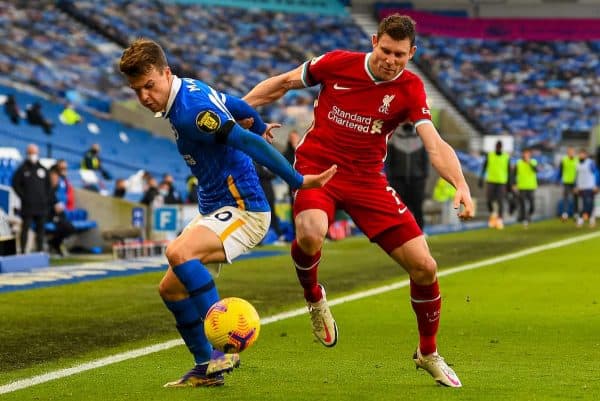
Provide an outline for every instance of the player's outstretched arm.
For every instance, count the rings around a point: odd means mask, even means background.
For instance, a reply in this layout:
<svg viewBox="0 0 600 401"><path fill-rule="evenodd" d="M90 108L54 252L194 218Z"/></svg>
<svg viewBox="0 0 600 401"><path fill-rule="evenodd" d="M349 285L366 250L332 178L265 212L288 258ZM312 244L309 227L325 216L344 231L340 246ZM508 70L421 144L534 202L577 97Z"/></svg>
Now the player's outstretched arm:
<svg viewBox="0 0 600 401"><path fill-rule="evenodd" d="M324 186L335 174L337 171L337 165L334 164L326 170L317 175L305 175L303 185L302 183L301 189L320 188Z"/></svg>
<svg viewBox="0 0 600 401"><path fill-rule="evenodd" d="M295 170L283 156L273 147L266 142L263 138L253 134L231 121L228 127L226 128L227 132L223 131L218 135L224 139L224 143L242 151L249 155L253 160L266 167L286 181L293 189L304 188L302 189L323 187L335 173L337 169L335 165L317 175L311 175L303 176Z"/></svg>
<svg viewBox="0 0 600 401"><path fill-rule="evenodd" d="M302 80L303 65L301 65L293 70L267 79L256 85L243 99L245 101L252 107L256 107L272 103L282 97L288 90L304 88L305 87Z"/></svg>
<svg viewBox="0 0 600 401"><path fill-rule="evenodd" d="M425 123L417 126L417 132L423 141L433 167L437 170L439 174L456 188L456 193L454 199L454 208L459 210L458 216L463 219L469 219L474 217L474 205L470 194L470 190L462 172L459 160L451 146L442 139L433 124L429 123ZM459 209L462 204L464 209Z"/></svg>

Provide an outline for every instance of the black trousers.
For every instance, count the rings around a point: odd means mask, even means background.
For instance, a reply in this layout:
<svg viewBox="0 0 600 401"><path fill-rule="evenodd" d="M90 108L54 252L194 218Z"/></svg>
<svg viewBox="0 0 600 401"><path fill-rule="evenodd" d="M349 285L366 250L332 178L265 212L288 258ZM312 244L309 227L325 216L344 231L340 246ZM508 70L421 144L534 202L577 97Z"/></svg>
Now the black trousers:
<svg viewBox="0 0 600 401"><path fill-rule="evenodd" d="M52 220L56 227L55 231L53 233L52 238L48 242L51 247L55 250L59 251L61 246L64 239L76 232L76 230L72 223L67 219L64 212L54 216Z"/></svg>
<svg viewBox="0 0 600 401"><path fill-rule="evenodd" d="M519 196L518 194L519 204L519 212L518 221L531 221L531 216L535 210L534 190L519 190Z"/></svg>
<svg viewBox="0 0 600 401"><path fill-rule="evenodd" d="M275 212L275 196L271 180L261 180L261 184L269 205L271 212L271 227L275 232L278 237L282 235L283 233L279 225L279 222Z"/></svg>
<svg viewBox="0 0 600 401"><path fill-rule="evenodd" d="M21 253L24 254L27 247L27 239L28 233L33 221L35 224L35 231L36 251L39 252L43 251L43 247L45 234L45 230L44 225L46 222L47 215L22 215L22 229L20 235L20 241Z"/></svg>
<svg viewBox="0 0 600 401"><path fill-rule="evenodd" d="M504 206L504 200L506 192L506 184L501 184L491 183L487 182L486 187L487 205L490 213L493 212L493 204L497 202L498 214L498 218L503 218Z"/></svg>
<svg viewBox="0 0 600 401"><path fill-rule="evenodd" d="M411 212L420 228L423 229L424 225L423 206L425 191L426 178L422 177L390 177L389 180L391 187L397 192L401 199Z"/></svg>

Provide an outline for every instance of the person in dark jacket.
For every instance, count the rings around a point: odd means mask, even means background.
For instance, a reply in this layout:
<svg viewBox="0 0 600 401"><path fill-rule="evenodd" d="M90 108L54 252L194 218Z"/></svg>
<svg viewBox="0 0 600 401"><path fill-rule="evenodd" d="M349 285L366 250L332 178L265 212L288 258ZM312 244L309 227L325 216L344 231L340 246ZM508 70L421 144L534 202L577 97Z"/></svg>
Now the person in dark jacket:
<svg viewBox="0 0 600 401"><path fill-rule="evenodd" d="M385 165L387 175L390 185L398 194L404 203L413 214L417 223L422 230L424 226L423 208L422 207L425 196L425 187L427 178L429 171L429 160L427 156L427 152L420 138L416 133L414 126L409 122L398 127L392 136L388 144L388 152Z"/></svg>
<svg viewBox="0 0 600 401"><path fill-rule="evenodd" d="M270 226L274 231L278 239L282 239L283 233L279 224L279 221L275 212L275 195L272 182L276 175L267 168L255 162L254 164L257 174L259 178L260 184L264 192L270 208L271 218Z"/></svg>
<svg viewBox="0 0 600 401"><path fill-rule="evenodd" d="M4 105L5 112L13 124L20 124L20 113L18 105L13 94L7 96L7 99Z"/></svg>
<svg viewBox="0 0 600 401"><path fill-rule="evenodd" d="M153 177L148 178L148 186L145 191L141 200L140 199L140 203L150 206L155 203L155 199L160 196L159 186L157 180ZM161 201L156 203L164 204L165 203Z"/></svg>
<svg viewBox="0 0 600 401"><path fill-rule="evenodd" d="M48 172L39 161L39 148L34 144L27 145L27 158L16 171L12 179L12 187L21 200L21 208L20 212L22 219L22 228L20 238L21 253L25 253L27 242L27 235L32 222L35 222L36 240L36 251L41 252L43 248L45 233L44 225L48 216L48 212L53 203L53 193L51 187L50 178Z"/></svg>
<svg viewBox="0 0 600 401"><path fill-rule="evenodd" d="M43 130L46 135L51 135L53 126L52 122L47 119L42 115L41 108L41 104L37 102L32 103L34 104L28 106L26 110L26 118L28 123L32 125L37 125L41 126Z"/></svg>
<svg viewBox="0 0 600 401"><path fill-rule="evenodd" d="M84 155L83 159L81 163L81 169L93 170L101 173L104 179L109 180L112 178L110 173L104 169L101 161L99 156L101 149L99 144L95 143L88 150Z"/></svg>
<svg viewBox="0 0 600 401"><path fill-rule="evenodd" d="M183 203L182 197L175 187L173 175L166 173L163 176L163 181L168 187L168 193L164 196L165 200L165 204L179 204Z"/></svg>

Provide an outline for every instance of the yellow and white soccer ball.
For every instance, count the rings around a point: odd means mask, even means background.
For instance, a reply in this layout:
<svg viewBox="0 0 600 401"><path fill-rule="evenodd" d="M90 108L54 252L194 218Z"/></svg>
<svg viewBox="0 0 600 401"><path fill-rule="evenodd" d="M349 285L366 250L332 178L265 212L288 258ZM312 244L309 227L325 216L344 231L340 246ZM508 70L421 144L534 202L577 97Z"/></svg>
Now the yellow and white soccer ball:
<svg viewBox="0 0 600 401"><path fill-rule="evenodd" d="M257 340L260 330L260 319L258 313L250 303L243 299L234 297L222 299L214 304L208 311L204 321L204 329L207 338L214 348L226 353L238 353L251 346Z"/></svg>

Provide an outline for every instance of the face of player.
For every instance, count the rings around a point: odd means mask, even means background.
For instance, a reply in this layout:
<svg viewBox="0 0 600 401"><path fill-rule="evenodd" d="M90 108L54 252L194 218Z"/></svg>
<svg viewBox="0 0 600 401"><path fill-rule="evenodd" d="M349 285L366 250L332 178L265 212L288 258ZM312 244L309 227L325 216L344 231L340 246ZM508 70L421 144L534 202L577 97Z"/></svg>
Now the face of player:
<svg viewBox="0 0 600 401"><path fill-rule="evenodd" d="M383 34L379 39L375 34L372 38L373 51L369 61L369 67L374 75L381 80L390 80L397 76L405 67L408 62L413 56L416 50L416 46L411 46L409 38L398 41L393 39L387 34Z"/></svg>
<svg viewBox="0 0 600 401"><path fill-rule="evenodd" d="M145 107L153 112L159 112L165 110L168 100L171 88L172 78L172 74L168 66L161 72L154 67L147 73L138 77L128 77L129 84L136 94L140 103Z"/></svg>

